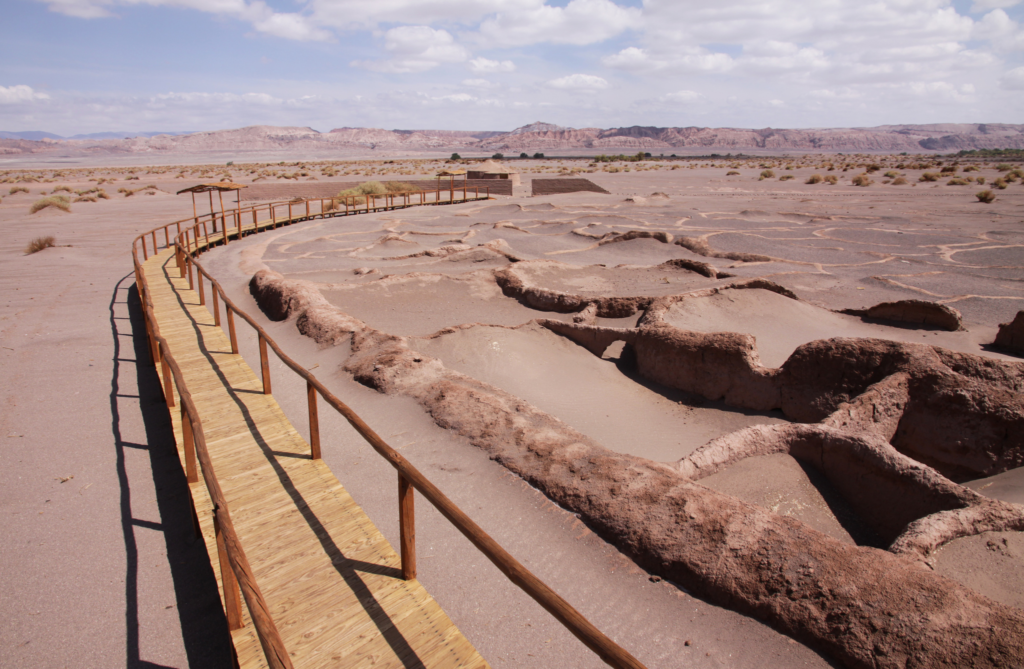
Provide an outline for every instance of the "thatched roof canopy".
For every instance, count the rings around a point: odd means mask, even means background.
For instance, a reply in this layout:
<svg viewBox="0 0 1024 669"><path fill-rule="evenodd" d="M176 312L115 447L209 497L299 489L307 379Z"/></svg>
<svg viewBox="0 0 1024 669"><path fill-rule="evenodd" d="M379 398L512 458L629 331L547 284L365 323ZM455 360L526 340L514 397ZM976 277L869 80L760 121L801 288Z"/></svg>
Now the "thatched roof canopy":
<svg viewBox="0 0 1024 669"><path fill-rule="evenodd" d="M216 183L201 184L178 191L177 194L188 193L197 193L217 191L223 192L228 191L236 191L249 186L230 182L220 182Z"/></svg>

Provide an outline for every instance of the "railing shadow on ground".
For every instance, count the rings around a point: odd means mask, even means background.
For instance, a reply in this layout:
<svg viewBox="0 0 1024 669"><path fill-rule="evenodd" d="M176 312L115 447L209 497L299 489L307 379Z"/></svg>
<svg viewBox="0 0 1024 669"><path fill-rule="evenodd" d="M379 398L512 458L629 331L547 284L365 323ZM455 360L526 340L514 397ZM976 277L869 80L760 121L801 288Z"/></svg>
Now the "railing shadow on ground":
<svg viewBox="0 0 1024 669"><path fill-rule="evenodd" d="M137 289L130 283L131 273L115 286L109 305L109 318L114 349L110 393L111 425L115 450L115 463L120 489L120 516L125 548L125 666L129 669L158 669L165 666L142 659L139 618L139 550L135 533L137 528L161 532L164 540L182 638L189 667L227 667L233 664L233 650L215 580L205 546L194 538L189 490L179 460L169 417L158 376L153 368L145 363L148 354L143 313ZM135 518L132 508L131 482L126 459L127 448L147 451L160 521L156 523ZM131 386L131 373L134 373L145 436L144 444L127 441L122 436L120 400L132 397L122 392L122 386ZM125 357L134 353L134 360Z"/></svg>

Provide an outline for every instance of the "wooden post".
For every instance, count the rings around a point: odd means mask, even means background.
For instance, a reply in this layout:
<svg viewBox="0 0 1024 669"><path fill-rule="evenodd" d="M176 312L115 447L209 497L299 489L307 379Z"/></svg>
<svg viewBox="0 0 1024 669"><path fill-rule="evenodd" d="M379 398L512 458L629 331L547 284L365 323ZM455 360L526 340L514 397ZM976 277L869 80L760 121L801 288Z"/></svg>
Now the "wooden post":
<svg viewBox="0 0 1024 669"><path fill-rule="evenodd" d="M179 271L180 275L179 278L184 280L185 276L185 254L184 250L180 246L180 244L176 243L178 262Z"/></svg>
<svg viewBox="0 0 1024 669"><path fill-rule="evenodd" d="M148 255L146 245L146 240L144 234L142 237L141 235L142 250L143 252L144 260L148 260Z"/></svg>
<svg viewBox="0 0 1024 669"><path fill-rule="evenodd" d="M215 322L215 326L221 326L220 312L218 300L218 292L216 287L211 282L212 302L212 309L214 316Z"/></svg>
<svg viewBox="0 0 1024 669"><path fill-rule="evenodd" d="M415 487L399 472L398 477L399 491L398 489L400 533L400 551L403 579L408 580L414 580L416 575L415 527L414 504Z"/></svg>
<svg viewBox="0 0 1024 669"><path fill-rule="evenodd" d="M264 392L264 394L269 395L271 394L271 383L266 339L261 334L259 337L259 345Z"/></svg>
<svg viewBox="0 0 1024 669"><path fill-rule="evenodd" d="M194 218L197 218L198 214L197 214L195 198L195 191L191 192L194 210Z"/></svg>
<svg viewBox="0 0 1024 669"><path fill-rule="evenodd" d="M307 380L307 393L309 413L311 459L316 460L321 459L321 453L318 414L317 404L318 392L311 382Z"/></svg>
<svg viewBox="0 0 1024 669"><path fill-rule="evenodd" d="M223 243L225 246L228 244L229 240L226 215L222 213L221 218L222 233Z"/></svg>
<svg viewBox="0 0 1024 669"><path fill-rule="evenodd" d="M161 356L161 366L163 377L165 401L168 407L175 407L175 402L173 392L173 382L169 366L164 356Z"/></svg>
<svg viewBox="0 0 1024 669"><path fill-rule="evenodd" d="M189 289L194 291L193 270L192 266L193 264L190 257L186 257L186 261L189 283Z"/></svg>
<svg viewBox="0 0 1024 669"><path fill-rule="evenodd" d="M239 351L236 336L233 312L230 306L226 305L226 312L228 324L230 342L231 344L231 352L237 355Z"/></svg>
<svg viewBox="0 0 1024 669"><path fill-rule="evenodd" d="M221 529L217 511L214 513L214 525L218 551L218 559L220 567L224 601L225 612L229 630L235 630L243 627L241 600L241 595L236 576L230 565L227 549Z"/></svg>
<svg viewBox="0 0 1024 669"><path fill-rule="evenodd" d="M202 225L203 227L205 242L206 249L209 249L210 244L209 239L209 231L205 221L204 221Z"/></svg>
<svg viewBox="0 0 1024 669"><path fill-rule="evenodd" d="M288 206L288 218L290 224L291 222L293 217L292 208L292 203L293 202L289 201Z"/></svg>
<svg viewBox="0 0 1024 669"><path fill-rule="evenodd" d="M164 227L165 237L165 248L170 248L169 230L167 225Z"/></svg>
<svg viewBox="0 0 1024 669"><path fill-rule="evenodd" d="M198 481L198 475L196 465L196 455L194 438L191 419L183 403L181 406L181 420L183 439L183 446L185 451L186 473L188 483L194 483Z"/></svg>
<svg viewBox="0 0 1024 669"><path fill-rule="evenodd" d="M310 214L309 200L306 200L305 203L306 214L306 218L309 218Z"/></svg>
<svg viewBox="0 0 1024 669"><path fill-rule="evenodd" d="M153 249L154 254L155 256L158 250L158 245L157 243L155 230L152 231Z"/></svg>
<svg viewBox="0 0 1024 669"><path fill-rule="evenodd" d="M200 305L206 305L203 277L203 273L197 269L196 275L196 279L198 284L198 290L200 301Z"/></svg>
<svg viewBox="0 0 1024 669"><path fill-rule="evenodd" d="M254 206L252 210L252 214L253 222L254 234L256 230L257 232L258 227L257 216L257 212L255 206Z"/></svg>

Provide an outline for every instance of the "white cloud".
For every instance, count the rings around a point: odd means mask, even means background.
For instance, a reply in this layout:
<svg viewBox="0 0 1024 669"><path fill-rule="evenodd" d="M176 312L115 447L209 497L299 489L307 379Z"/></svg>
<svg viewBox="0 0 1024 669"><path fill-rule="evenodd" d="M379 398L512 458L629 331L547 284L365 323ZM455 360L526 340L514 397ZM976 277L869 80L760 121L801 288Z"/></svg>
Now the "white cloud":
<svg viewBox="0 0 1024 669"><path fill-rule="evenodd" d="M35 91L30 86L24 85L14 85L9 87L0 86L0 104L12 104L50 99L47 94Z"/></svg>
<svg viewBox="0 0 1024 669"><path fill-rule="evenodd" d="M516 46L544 43L584 45L599 42L641 25L642 14L640 9L621 7L608 0L572 0L563 8L536 2L529 2L516 9L503 12L485 20L480 24L478 40L483 44L491 46Z"/></svg>
<svg viewBox="0 0 1024 669"><path fill-rule="evenodd" d="M433 100L442 101L446 101L462 103L476 101L477 97L464 93L457 94L451 94L432 98Z"/></svg>
<svg viewBox="0 0 1024 669"><path fill-rule="evenodd" d="M453 36L445 30L436 30L427 26L401 26L385 32L385 48L391 57L386 60L378 61L353 61L351 65L381 72L404 73L423 72L434 68L444 63L464 62L469 56L469 52L455 41Z"/></svg>
<svg viewBox="0 0 1024 669"><path fill-rule="evenodd" d="M465 86L483 89L492 88L496 85L485 79L466 79L461 82Z"/></svg>
<svg viewBox="0 0 1024 669"><path fill-rule="evenodd" d="M1000 80L1000 86L1005 89L1012 90L1024 90L1024 66L1008 70Z"/></svg>
<svg viewBox="0 0 1024 669"><path fill-rule="evenodd" d="M498 61L479 57L469 61L469 69L475 73L480 74L507 72L511 72L515 70L515 64L510 60Z"/></svg>
<svg viewBox="0 0 1024 669"><path fill-rule="evenodd" d="M605 57L602 61L605 66L639 72L653 72L670 69L676 72L726 72L735 66L734 58L725 53L714 53L702 47L680 47L668 50L649 51L635 47L628 47L618 53Z"/></svg>
<svg viewBox="0 0 1024 669"><path fill-rule="evenodd" d="M691 90L682 90L661 96L658 100L665 102L691 102L704 97L702 94Z"/></svg>
<svg viewBox="0 0 1024 669"><path fill-rule="evenodd" d="M189 9L220 15L229 16L249 23L256 31L286 39L301 41L323 41L333 39L333 35L318 25L312 17L304 14L276 12L262 0L247 2L243 0L38 0L47 4L51 11L79 18L101 18L114 16L113 9L118 6L125 7L141 4Z"/></svg>
<svg viewBox="0 0 1024 669"><path fill-rule="evenodd" d="M970 10L973 13L979 13L988 11L994 9L1003 9L1015 6L1021 2L1021 0L975 0Z"/></svg>
<svg viewBox="0 0 1024 669"><path fill-rule="evenodd" d="M606 89L610 86L605 79L594 75L580 74L574 74L549 81L546 85L552 88L567 90L586 91L594 91Z"/></svg>
<svg viewBox="0 0 1024 669"><path fill-rule="evenodd" d="M988 40L998 49L1007 51L1018 50L1024 50L1024 32L1018 22L1013 20L1001 9L997 9L988 13L974 25L972 35L975 39Z"/></svg>

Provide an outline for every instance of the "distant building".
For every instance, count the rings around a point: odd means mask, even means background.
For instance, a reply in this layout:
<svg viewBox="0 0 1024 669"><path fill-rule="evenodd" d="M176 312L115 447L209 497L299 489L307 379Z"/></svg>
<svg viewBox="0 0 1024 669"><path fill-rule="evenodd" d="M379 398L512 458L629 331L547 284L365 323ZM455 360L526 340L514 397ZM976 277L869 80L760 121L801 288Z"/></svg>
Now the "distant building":
<svg viewBox="0 0 1024 669"><path fill-rule="evenodd" d="M492 160L487 160L473 167L466 172L469 179L510 179L514 187L520 185L520 177L519 173L500 164Z"/></svg>

